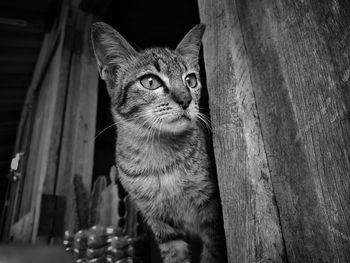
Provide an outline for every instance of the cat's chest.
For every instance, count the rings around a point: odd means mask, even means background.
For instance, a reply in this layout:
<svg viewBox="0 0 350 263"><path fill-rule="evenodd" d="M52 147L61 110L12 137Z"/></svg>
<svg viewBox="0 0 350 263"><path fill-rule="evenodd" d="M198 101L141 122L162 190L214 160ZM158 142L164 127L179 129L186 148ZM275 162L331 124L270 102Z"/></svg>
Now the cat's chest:
<svg viewBox="0 0 350 263"><path fill-rule="evenodd" d="M136 200L140 199L151 200L154 202L168 198L172 199L185 193L185 185L189 183L190 176L187 172L176 170L170 172L166 172L162 174L149 174L135 178L123 175L123 172L121 172L121 176L122 182L129 192L133 195ZM193 182L190 183L193 184Z"/></svg>

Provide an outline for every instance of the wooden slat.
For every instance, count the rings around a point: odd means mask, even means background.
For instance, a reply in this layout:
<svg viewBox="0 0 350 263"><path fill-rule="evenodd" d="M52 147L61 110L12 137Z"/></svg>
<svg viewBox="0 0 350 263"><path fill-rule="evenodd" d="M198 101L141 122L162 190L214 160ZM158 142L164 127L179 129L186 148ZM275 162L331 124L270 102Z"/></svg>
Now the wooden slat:
<svg viewBox="0 0 350 263"><path fill-rule="evenodd" d="M31 211L25 215L17 222L12 226L11 231L11 237L12 235L14 241L29 242L30 242L31 238L31 233L33 218L33 212Z"/></svg>
<svg viewBox="0 0 350 263"><path fill-rule="evenodd" d="M76 214L68 211L75 211L76 204L74 198L73 180L76 175L80 176L86 189L91 189L93 161L96 115L97 111L98 77L94 63L94 59L90 42L90 25L94 20L94 16L81 12L77 12L77 20L75 24L76 32L75 34L76 40L75 50L73 52L66 110L64 131L62 140L58 178L57 183L56 194L66 196L67 198L67 211L65 219L65 225L66 229L75 230L76 222Z"/></svg>
<svg viewBox="0 0 350 263"><path fill-rule="evenodd" d="M350 262L350 187L350 164L349 160L350 144L350 123L348 117L350 101L349 82L350 54L347 43L350 43L350 10L347 0L291 2L283 0L278 2L244 1L237 1L247 48L251 62L252 81L257 102L271 172L282 224L289 262Z"/></svg>
<svg viewBox="0 0 350 263"><path fill-rule="evenodd" d="M43 91L49 97L41 99L45 102L45 113L42 117L43 121L41 128L45 131L40 137L40 142L38 144L42 152L37 154L42 158L33 169L40 175L36 177L36 183L32 193L35 197L35 199L32 203L31 209L35 210L35 214L33 226L32 240L35 241L38 237L38 231L39 229L41 201L42 195L46 193L45 189L46 187L45 183L48 177L56 174L58 163L58 158L60 146L61 129L63 129L62 121L64 115L65 99L67 90L61 87L67 82L67 69L69 62L65 56L62 56L64 47L65 37L65 29L61 33L61 37L60 42L57 48L57 56L50 65L53 71L52 76L47 78L47 83L43 82L41 87L44 87ZM53 180L50 184L54 185L55 181ZM62 23L66 23L65 18ZM49 72L45 73L49 76ZM48 194L54 194L52 192Z"/></svg>
<svg viewBox="0 0 350 263"><path fill-rule="evenodd" d="M212 123L213 140L219 185L223 209L223 214L228 254L228 262L246 263L257 262L285 262L285 252L277 208L273 198L275 198L271 182L271 175L269 170L252 87L248 61L236 8L233 1L216 1L207 0L198 2L201 21L207 25L203 40L210 111Z"/></svg>
<svg viewBox="0 0 350 263"><path fill-rule="evenodd" d="M20 171L23 175L23 180L18 184L12 185L9 199L11 203L6 222L5 223L5 233L4 238L9 237L6 232L15 221L21 218L27 211L31 211L33 215L29 230L31 237L31 241L35 241L37 234L40 211L42 189L47 167L47 158L56 152L50 152L50 141L55 135L58 136L52 128L52 122L55 122L60 115L55 115L55 108L56 104L55 97L59 91L53 87L58 85L58 78L60 71L59 62L60 54L59 50L63 43L63 36L62 31L65 26L67 14L67 5L62 5L62 9L59 17L57 25L51 33L46 35L42 45L39 57L36 64L32 80L26 96L25 103L26 107L23 108L21 119L18 130L15 148L15 151L21 151L26 152L20 165ZM37 116L33 115L37 112ZM53 67L52 64L58 67Z"/></svg>

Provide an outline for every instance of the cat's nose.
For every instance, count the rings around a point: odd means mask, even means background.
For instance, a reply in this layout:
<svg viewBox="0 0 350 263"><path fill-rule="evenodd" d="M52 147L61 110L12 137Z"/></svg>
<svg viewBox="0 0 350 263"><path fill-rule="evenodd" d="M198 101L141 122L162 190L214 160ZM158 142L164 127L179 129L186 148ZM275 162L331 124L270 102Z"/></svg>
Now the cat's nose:
<svg viewBox="0 0 350 263"><path fill-rule="evenodd" d="M191 92L185 91L173 91L172 94L172 99L177 103L184 109L188 108L188 107L192 100L192 97L190 93Z"/></svg>

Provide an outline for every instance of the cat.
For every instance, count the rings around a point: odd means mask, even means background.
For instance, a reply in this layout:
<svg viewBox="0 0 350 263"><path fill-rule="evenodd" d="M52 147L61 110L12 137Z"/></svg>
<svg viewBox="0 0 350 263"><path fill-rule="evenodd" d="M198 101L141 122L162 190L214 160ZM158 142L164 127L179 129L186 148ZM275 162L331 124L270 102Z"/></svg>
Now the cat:
<svg viewBox="0 0 350 263"><path fill-rule="evenodd" d="M198 60L201 40L205 27L202 23L192 28L174 50L158 47L137 51L112 27L102 22L92 24L91 34L94 51L100 76L105 81L111 100L111 111L117 127L116 160L121 183L136 203L147 223L151 228L158 243L163 263L183 263L196 262L206 263L227 262L219 193L215 179L215 169L207 151L205 134L198 120L201 116L199 112L199 102L201 91L201 86ZM195 255L196 244L199 244L201 255Z"/></svg>

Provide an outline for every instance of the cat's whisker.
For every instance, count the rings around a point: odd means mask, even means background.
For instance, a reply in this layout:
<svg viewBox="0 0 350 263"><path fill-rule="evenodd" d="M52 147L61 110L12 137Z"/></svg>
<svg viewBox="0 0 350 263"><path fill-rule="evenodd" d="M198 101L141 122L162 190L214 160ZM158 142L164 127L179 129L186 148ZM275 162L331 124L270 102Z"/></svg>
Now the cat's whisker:
<svg viewBox="0 0 350 263"><path fill-rule="evenodd" d="M105 128L101 131L95 136L94 140L98 139L96 138L98 137L104 132L110 128L117 125L117 123L114 123Z"/></svg>
<svg viewBox="0 0 350 263"><path fill-rule="evenodd" d="M147 138L144 145L147 145L149 142L150 139L152 146L153 144L152 140L154 127L155 126L158 120L158 118L155 118L152 123L149 129L147 129L148 135L147 133Z"/></svg>
<svg viewBox="0 0 350 263"><path fill-rule="evenodd" d="M136 121L140 120L145 119L142 124L141 126L144 126L148 121L147 119L151 117L152 117L152 115L148 113L146 113L133 118L130 118L124 119L129 122L132 121ZM94 140L95 140L106 131L111 128L118 125L119 124L123 122L123 120L119 120L115 119L113 124L112 124L108 126L102 130L95 136Z"/></svg>
<svg viewBox="0 0 350 263"><path fill-rule="evenodd" d="M198 113L197 116L197 120L201 121L198 123L203 123L208 130L209 131L211 132L212 130L210 125L210 121L209 120L204 114Z"/></svg>
<svg viewBox="0 0 350 263"><path fill-rule="evenodd" d="M152 138L151 143L153 147L154 143L155 136L157 132L157 129L158 123L162 120L158 117L157 116L155 123L154 128L153 126Z"/></svg>
<svg viewBox="0 0 350 263"><path fill-rule="evenodd" d="M209 117L202 113L198 113L198 115L202 117L207 123L209 126L211 122L211 121Z"/></svg>
<svg viewBox="0 0 350 263"><path fill-rule="evenodd" d="M161 118L160 121L158 132L158 141L160 141L161 129L162 123L163 125L163 121Z"/></svg>

